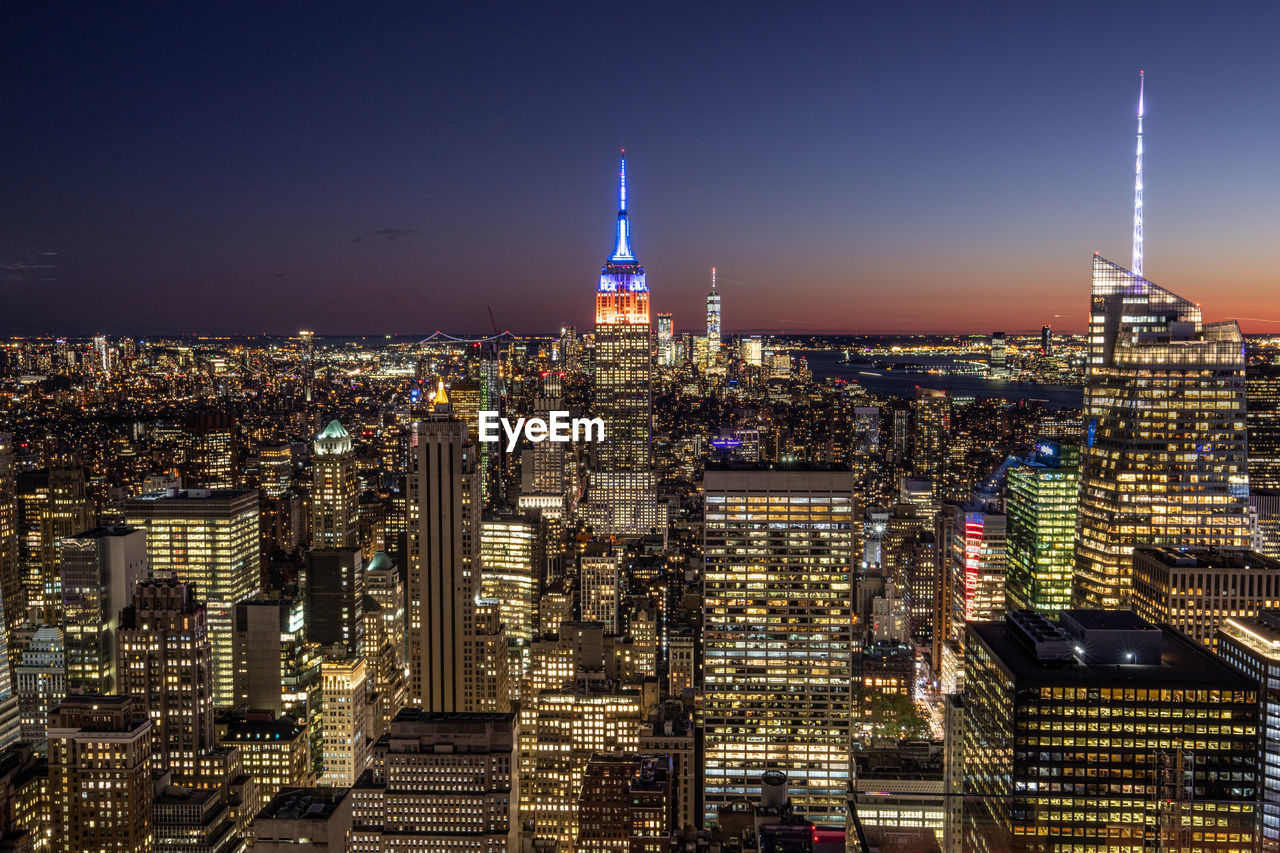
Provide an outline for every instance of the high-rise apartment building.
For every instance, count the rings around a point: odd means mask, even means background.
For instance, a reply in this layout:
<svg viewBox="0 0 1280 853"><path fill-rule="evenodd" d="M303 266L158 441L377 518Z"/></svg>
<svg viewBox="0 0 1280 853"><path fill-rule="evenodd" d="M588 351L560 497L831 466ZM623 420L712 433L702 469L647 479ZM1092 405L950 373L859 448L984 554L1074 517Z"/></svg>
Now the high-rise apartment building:
<svg viewBox="0 0 1280 853"><path fill-rule="evenodd" d="M131 600L135 585L146 577L148 561L146 535L141 529L125 526L94 528L64 539L60 548L63 625L67 667L68 691L102 695L117 692L116 637L120 612Z"/></svg>
<svg viewBox="0 0 1280 853"><path fill-rule="evenodd" d="M1056 624L1028 610L1008 615L1003 622L970 623L967 628L962 750L964 850L1062 852L1086 849L1256 851L1258 715L1258 684L1174 629L1154 626L1130 612L1067 610Z"/></svg>
<svg viewBox="0 0 1280 853"><path fill-rule="evenodd" d="M195 596L205 601L214 657L213 680L215 705L219 708L234 705L234 610L236 603L250 598L259 591L261 583L258 492L253 490L168 489L127 500L124 513L130 525L145 529L148 561L152 575L162 578L172 577L191 585Z"/></svg>
<svg viewBox="0 0 1280 853"><path fill-rule="evenodd" d="M620 195L615 250L601 270L596 300L594 402L592 413L604 422L604 439L593 443L594 465L589 483L588 518L597 536L638 536L646 534L657 524L656 494L651 466L651 388L650 295L645 272L630 249L624 158L620 175Z"/></svg>
<svg viewBox="0 0 1280 853"><path fill-rule="evenodd" d="M705 475L705 584L703 614L703 710L706 772L704 805L707 821L714 821L720 805L759 795L761 774L767 769L782 769L796 784L792 795L798 810L817 823L844 822L851 760L852 672L852 575L860 556L856 552L854 478L847 469L708 469Z"/></svg>
<svg viewBox="0 0 1280 853"><path fill-rule="evenodd" d="M152 758L154 768L171 772L175 780L188 781L198 777L199 759L215 746L213 718L212 646L208 634L205 608L188 584L172 580L151 580L137 584L131 603L120 612L117 645L118 693L133 696L152 721Z"/></svg>
<svg viewBox="0 0 1280 853"><path fill-rule="evenodd" d="M1172 626L1204 645L1214 648L1218 629L1227 617L1247 618L1257 616L1260 611L1280 608L1280 561L1251 551L1177 548L1138 545L1133 552L1132 609L1141 617L1154 623Z"/></svg>
<svg viewBox="0 0 1280 853"><path fill-rule="evenodd" d="M940 500L947 492L948 458L951 430L951 400L946 391L918 387L912 406L915 427L911 468L914 478L930 480L934 501Z"/></svg>
<svg viewBox="0 0 1280 853"><path fill-rule="evenodd" d="M958 506L951 515L949 572L951 596L951 638L963 639L965 622L999 619L1005 611L1006 600L1007 552L1007 517L994 503L978 501Z"/></svg>
<svg viewBox="0 0 1280 853"><path fill-rule="evenodd" d="M1133 547L1137 544L1245 549L1251 540L1246 462L1246 412L1244 340L1235 321L1204 324L1198 306L1094 254L1085 403L1086 435L1082 454L1074 597L1078 605L1111 608L1127 605L1131 592Z"/></svg>
<svg viewBox="0 0 1280 853"><path fill-rule="evenodd" d="M515 720L512 714L468 713L429 713L417 708L406 708L392 721L390 734L383 736L374 747L372 769L360 778L350 793L353 800L353 830L349 850L353 853L389 853L399 850L465 850L474 853L506 853L517 848L518 823L515 781Z"/></svg>
<svg viewBox="0 0 1280 853"><path fill-rule="evenodd" d="M1046 614L1054 614L1070 605L1072 591L1080 449L1076 446L1038 438L1033 454L1022 463L1008 469L1006 506L1007 524L1007 571L1006 594L1010 610L1030 609Z"/></svg>
<svg viewBox="0 0 1280 853"><path fill-rule="evenodd" d="M1007 375L1008 370L1007 361L1007 346L1005 332L992 332L990 338L990 346L988 363L990 371L994 376Z"/></svg>
<svg viewBox="0 0 1280 853"><path fill-rule="evenodd" d="M261 490L266 497L272 499L280 498L294 488L292 446L289 442L275 442L261 445L258 450L258 462L259 468L258 477Z"/></svg>
<svg viewBox="0 0 1280 853"><path fill-rule="evenodd" d="M476 683L474 609L478 583L481 506L479 477L474 445L469 441L466 424L454 416L442 382L434 398L430 418L417 422L408 484L409 524L409 653L411 702L433 712L460 712L474 708Z"/></svg>
<svg viewBox="0 0 1280 853"><path fill-rule="evenodd" d="M68 696L49 725L49 793L52 848L55 853L82 853L91 849L116 853L151 853L154 843L152 816L153 787L151 749L151 721L132 696Z"/></svg>
<svg viewBox="0 0 1280 853"><path fill-rule="evenodd" d="M348 549L358 547L358 523L359 487L356 472L356 462L351 437L337 420L332 420L315 438L312 457L313 481L311 497L312 517L312 547L318 549Z"/></svg>

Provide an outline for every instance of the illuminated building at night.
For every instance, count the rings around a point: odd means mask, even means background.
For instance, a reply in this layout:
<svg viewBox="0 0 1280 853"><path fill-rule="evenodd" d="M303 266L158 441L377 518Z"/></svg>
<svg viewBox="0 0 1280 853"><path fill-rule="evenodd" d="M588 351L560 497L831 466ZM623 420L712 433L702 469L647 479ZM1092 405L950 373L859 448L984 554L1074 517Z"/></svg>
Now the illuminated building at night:
<svg viewBox="0 0 1280 853"><path fill-rule="evenodd" d="M670 367L675 365L675 348L673 322L673 316L668 313L658 313L656 317L657 335L657 364L662 367Z"/></svg>
<svg viewBox="0 0 1280 853"><path fill-rule="evenodd" d="M621 591L620 559L618 555L585 555L580 559L579 572L579 585L581 620L601 622L605 627L605 633L613 634L618 632L618 613Z"/></svg>
<svg viewBox="0 0 1280 853"><path fill-rule="evenodd" d="M281 788L306 785L311 783L310 770L311 766L307 734L304 727L288 717L277 719L271 711L249 711L243 718L230 720L218 740L221 746L237 749L241 755L243 769L255 780L263 800L269 801Z"/></svg>
<svg viewBox="0 0 1280 853"><path fill-rule="evenodd" d="M594 755L584 770L578 806L579 832L575 848L576 853L665 853L669 850L674 808L672 758L666 755L615 753Z"/></svg>
<svg viewBox="0 0 1280 853"><path fill-rule="evenodd" d="M306 554L306 568L305 621L308 640L325 647L340 644L352 653L361 647L363 635L363 609L365 573L361 549L355 547L313 549Z"/></svg>
<svg viewBox="0 0 1280 853"><path fill-rule="evenodd" d="M501 618L507 637L513 648L513 660L518 662L517 678L527 668L529 645L536 631L538 593L540 585L543 548L538 522L530 518L518 517L500 517L482 521L481 544L481 594L483 598L497 600L501 613Z"/></svg>
<svg viewBox="0 0 1280 853"><path fill-rule="evenodd" d="M798 810L815 823L844 823L851 764L852 668L852 572L857 565L853 474L847 470L815 468L712 468L705 473L705 574L702 683L705 742L705 817L713 822L721 805L760 795L760 775L767 769L781 769L794 781L793 798Z"/></svg>
<svg viewBox="0 0 1280 853"><path fill-rule="evenodd" d="M66 651L68 691L101 695L117 692L116 653L116 635L120 610L130 603L135 584L147 577L147 559L146 536L142 530L125 526L94 528L63 540L61 547L64 639Z"/></svg>
<svg viewBox="0 0 1280 853"><path fill-rule="evenodd" d="M950 544L951 634L954 639L963 639L965 622L997 620L1005 613L1007 569L1007 518L993 503L975 502L959 506L951 517Z"/></svg>
<svg viewBox="0 0 1280 853"><path fill-rule="evenodd" d="M58 624L62 605L61 574L59 551L62 540L92 527L83 468L56 467L35 471L19 473L17 477L18 525L28 608L34 610L47 624Z"/></svg>
<svg viewBox="0 0 1280 853"><path fill-rule="evenodd" d="M148 567L154 577L172 577L192 585L205 603L214 656L213 682L215 707L229 707L234 703L233 622L235 604L256 595L261 585L258 493L253 490L185 490L169 489L129 500L124 508L129 525L145 529Z"/></svg>
<svg viewBox="0 0 1280 853"><path fill-rule="evenodd" d="M603 419L605 437L593 447L595 463L589 483L587 517L596 535L633 537L647 534L657 523L656 495L651 467L651 408L650 295L645 273L630 248L624 158L620 175L619 205L615 250L601 271L596 298L595 355L595 396L592 414Z"/></svg>
<svg viewBox="0 0 1280 853"><path fill-rule="evenodd" d="M717 360L722 342L721 317L721 297L716 286L716 268L712 267L712 285L706 299L706 332L708 359L712 364Z"/></svg>
<svg viewBox="0 0 1280 853"><path fill-rule="evenodd" d="M198 776L198 760L214 747L212 679L212 647L208 636L205 606L196 600L188 583L155 580L138 583L131 602L119 615L118 644L119 693L133 696L152 721L152 766L172 772L174 779L186 782Z"/></svg>
<svg viewBox="0 0 1280 853"><path fill-rule="evenodd" d="M366 768L369 759L370 725L369 689L366 662L362 656L324 660L321 669L322 695L322 774L318 783L323 786L351 787Z"/></svg>
<svg viewBox="0 0 1280 853"><path fill-rule="evenodd" d="M1257 682L1260 688L1258 715L1260 729L1254 767L1259 775L1264 850L1280 850L1280 761L1276 761L1280 753L1280 609L1260 612L1256 617L1230 616L1224 619L1216 637L1216 652L1232 666Z"/></svg>
<svg viewBox="0 0 1280 853"><path fill-rule="evenodd" d="M1059 852L1087 849L1250 851L1256 850L1258 684L1174 629L1152 625L1128 611L1067 611L1055 623L1028 611L1009 614L1003 622L972 623L967 627L962 762L964 779L963 826L964 850Z"/></svg>
<svg viewBox="0 0 1280 853"><path fill-rule="evenodd" d="M41 749L45 746L49 718L67 694L66 683L65 649L61 630L51 626L44 626L35 631L23 649L20 661L15 669L16 692L18 697L22 740Z"/></svg>
<svg viewBox="0 0 1280 853"><path fill-rule="evenodd" d="M313 446L313 484L311 496L312 535L311 544L313 549L342 549L358 547L358 521L359 487L356 474L356 464L352 441L348 433L337 420L333 420L316 436Z"/></svg>
<svg viewBox="0 0 1280 853"><path fill-rule="evenodd" d="M1280 365L1256 366L1250 365L1246 374L1248 450L1248 474L1250 489L1280 490Z"/></svg>
<svg viewBox="0 0 1280 853"><path fill-rule="evenodd" d="M1134 549L1132 608L1137 615L1151 622L1174 627L1201 643L1213 649L1217 630L1227 617L1253 617L1263 610L1280 608L1280 562L1251 551L1175 548L1139 545Z"/></svg>
<svg viewBox="0 0 1280 853"><path fill-rule="evenodd" d="M183 484L189 488L212 489L234 489L238 486L240 461L238 423L235 417L224 412L209 411L193 413L186 423L186 432L188 448Z"/></svg>
<svg viewBox="0 0 1280 853"><path fill-rule="evenodd" d="M410 702L432 712L461 712L476 708L475 601L478 585L481 524L480 483L474 444L469 441L466 423L455 417L442 382L433 400L430 417L416 423L409 478L409 630Z"/></svg>
<svg viewBox="0 0 1280 853"><path fill-rule="evenodd" d="M372 766L352 788L353 830L347 850L353 853L393 853L405 850L451 850L472 853L507 853L519 849L515 783L515 716L488 713L434 714L407 707L392 721L390 734L383 736L373 748L375 755Z"/></svg>
<svg viewBox="0 0 1280 853"><path fill-rule="evenodd" d="M1084 397L1086 433L1082 454L1074 597L1081 606L1111 608L1127 605L1132 589L1132 552L1136 543L1176 547L1247 548L1251 541L1246 462L1245 363L1243 338L1235 321L1203 324L1200 307L1094 254L1088 366Z"/></svg>
<svg viewBox="0 0 1280 853"><path fill-rule="evenodd" d="M1031 457L1008 470L1006 504L1007 526L1007 573L1006 594L1010 610L1028 609L1047 614L1057 613L1071 603L1080 447L1039 439Z"/></svg>

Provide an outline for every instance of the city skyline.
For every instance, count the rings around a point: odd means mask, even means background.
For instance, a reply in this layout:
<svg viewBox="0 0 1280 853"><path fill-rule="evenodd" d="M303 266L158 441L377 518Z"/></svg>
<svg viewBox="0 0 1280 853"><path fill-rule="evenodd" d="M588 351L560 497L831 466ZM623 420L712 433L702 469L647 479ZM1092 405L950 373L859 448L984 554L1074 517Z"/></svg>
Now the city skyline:
<svg viewBox="0 0 1280 853"><path fill-rule="evenodd" d="M699 327L707 266L719 267L726 329L884 333L1085 328L1085 253L1125 257L1129 236L1136 71L1146 68L1146 272L1179 291L1215 283L1206 318L1241 317L1246 333L1280 329L1280 309L1262 251L1280 185L1264 158L1275 72L1248 47L1272 14L1237 8L1205 22L1178 6L1142 19L1129 10L966 12L930 8L856 16L828 6L790 17L779 35L765 10L747 5L734 14L656 9L643 19L609 8L578 19L511 11L496 24L471 12L351 20L334 12L294 21L278 10L258 30L213 9L191 18L80 15L70 21L25 9L7 48L27 76L14 101L26 129L4 143L6 162L16 164L0 226L0 289L9 305L0 334L287 333L306 326L324 334L375 334L486 329L490 304L500 326L523 334L590 322L578 299L598 257L611 190L606 163L624 146L632 153L634 241L654 278L655 310L674 314L677 328ZM598 34L620 31L662 58L649 75L629 66L617 75L588 75ZM623 127L589 120L612 103L635 117ZM484 29L490 66L458 49ZM1041 39L997 50L994 41L1032 26ZM1203 68L1180 60L1192 37ZM968 295L937 309L946 293ZM225 75L223 58L244 59ZM527 275L508 274L516 256Z"/></svg>

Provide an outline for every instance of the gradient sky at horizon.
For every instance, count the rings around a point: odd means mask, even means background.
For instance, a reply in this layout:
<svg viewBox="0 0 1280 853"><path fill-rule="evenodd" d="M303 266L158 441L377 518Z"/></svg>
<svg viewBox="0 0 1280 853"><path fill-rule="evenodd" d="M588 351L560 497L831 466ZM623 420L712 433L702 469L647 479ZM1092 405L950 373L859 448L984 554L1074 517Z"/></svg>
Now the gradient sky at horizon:
<svg viewBox="0 0 1280 853"><path fill-rule="evenodd" d="M725 328L877 332L1083 329L1092 251L1129 265L1137 69L1146 68L1146 275L1204 306L1206 320L1242 316L1245 331L1280 331L1280 273L1276 265L1280 188L1274 141L1280 133L1280 64L1273 61L1280 9L1270 4L857 4L839 3L77 4L8 2L3 7L4 128L0 142L0 334L68 333L414 333L487 330L490 304L501 327L527 333L592 323L594 283L612 240L618 148L627 148L633 246L649 274L654 310L674 312L677 328L700 327L711 265L719 267Z"/></svg>

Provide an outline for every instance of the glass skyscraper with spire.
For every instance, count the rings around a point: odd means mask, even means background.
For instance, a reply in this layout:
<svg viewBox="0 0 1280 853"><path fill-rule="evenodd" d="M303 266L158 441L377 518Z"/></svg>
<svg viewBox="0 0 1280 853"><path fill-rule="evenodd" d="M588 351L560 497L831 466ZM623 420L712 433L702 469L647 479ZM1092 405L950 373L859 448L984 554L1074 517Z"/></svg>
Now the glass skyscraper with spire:
<svg viewBox="0 0 1280 853"><path fill-rule="evenodd" d="M1244 341L1236 321L1203 324L1200 307L1095 254L1093 265L1085 394L1085 441L1082 451L1073 599L1082 607L1113 608L1127 606L1132 582L1132 556L1134 544L1235 548L1249 548L1251 528L1248 501Z"/></svg>

